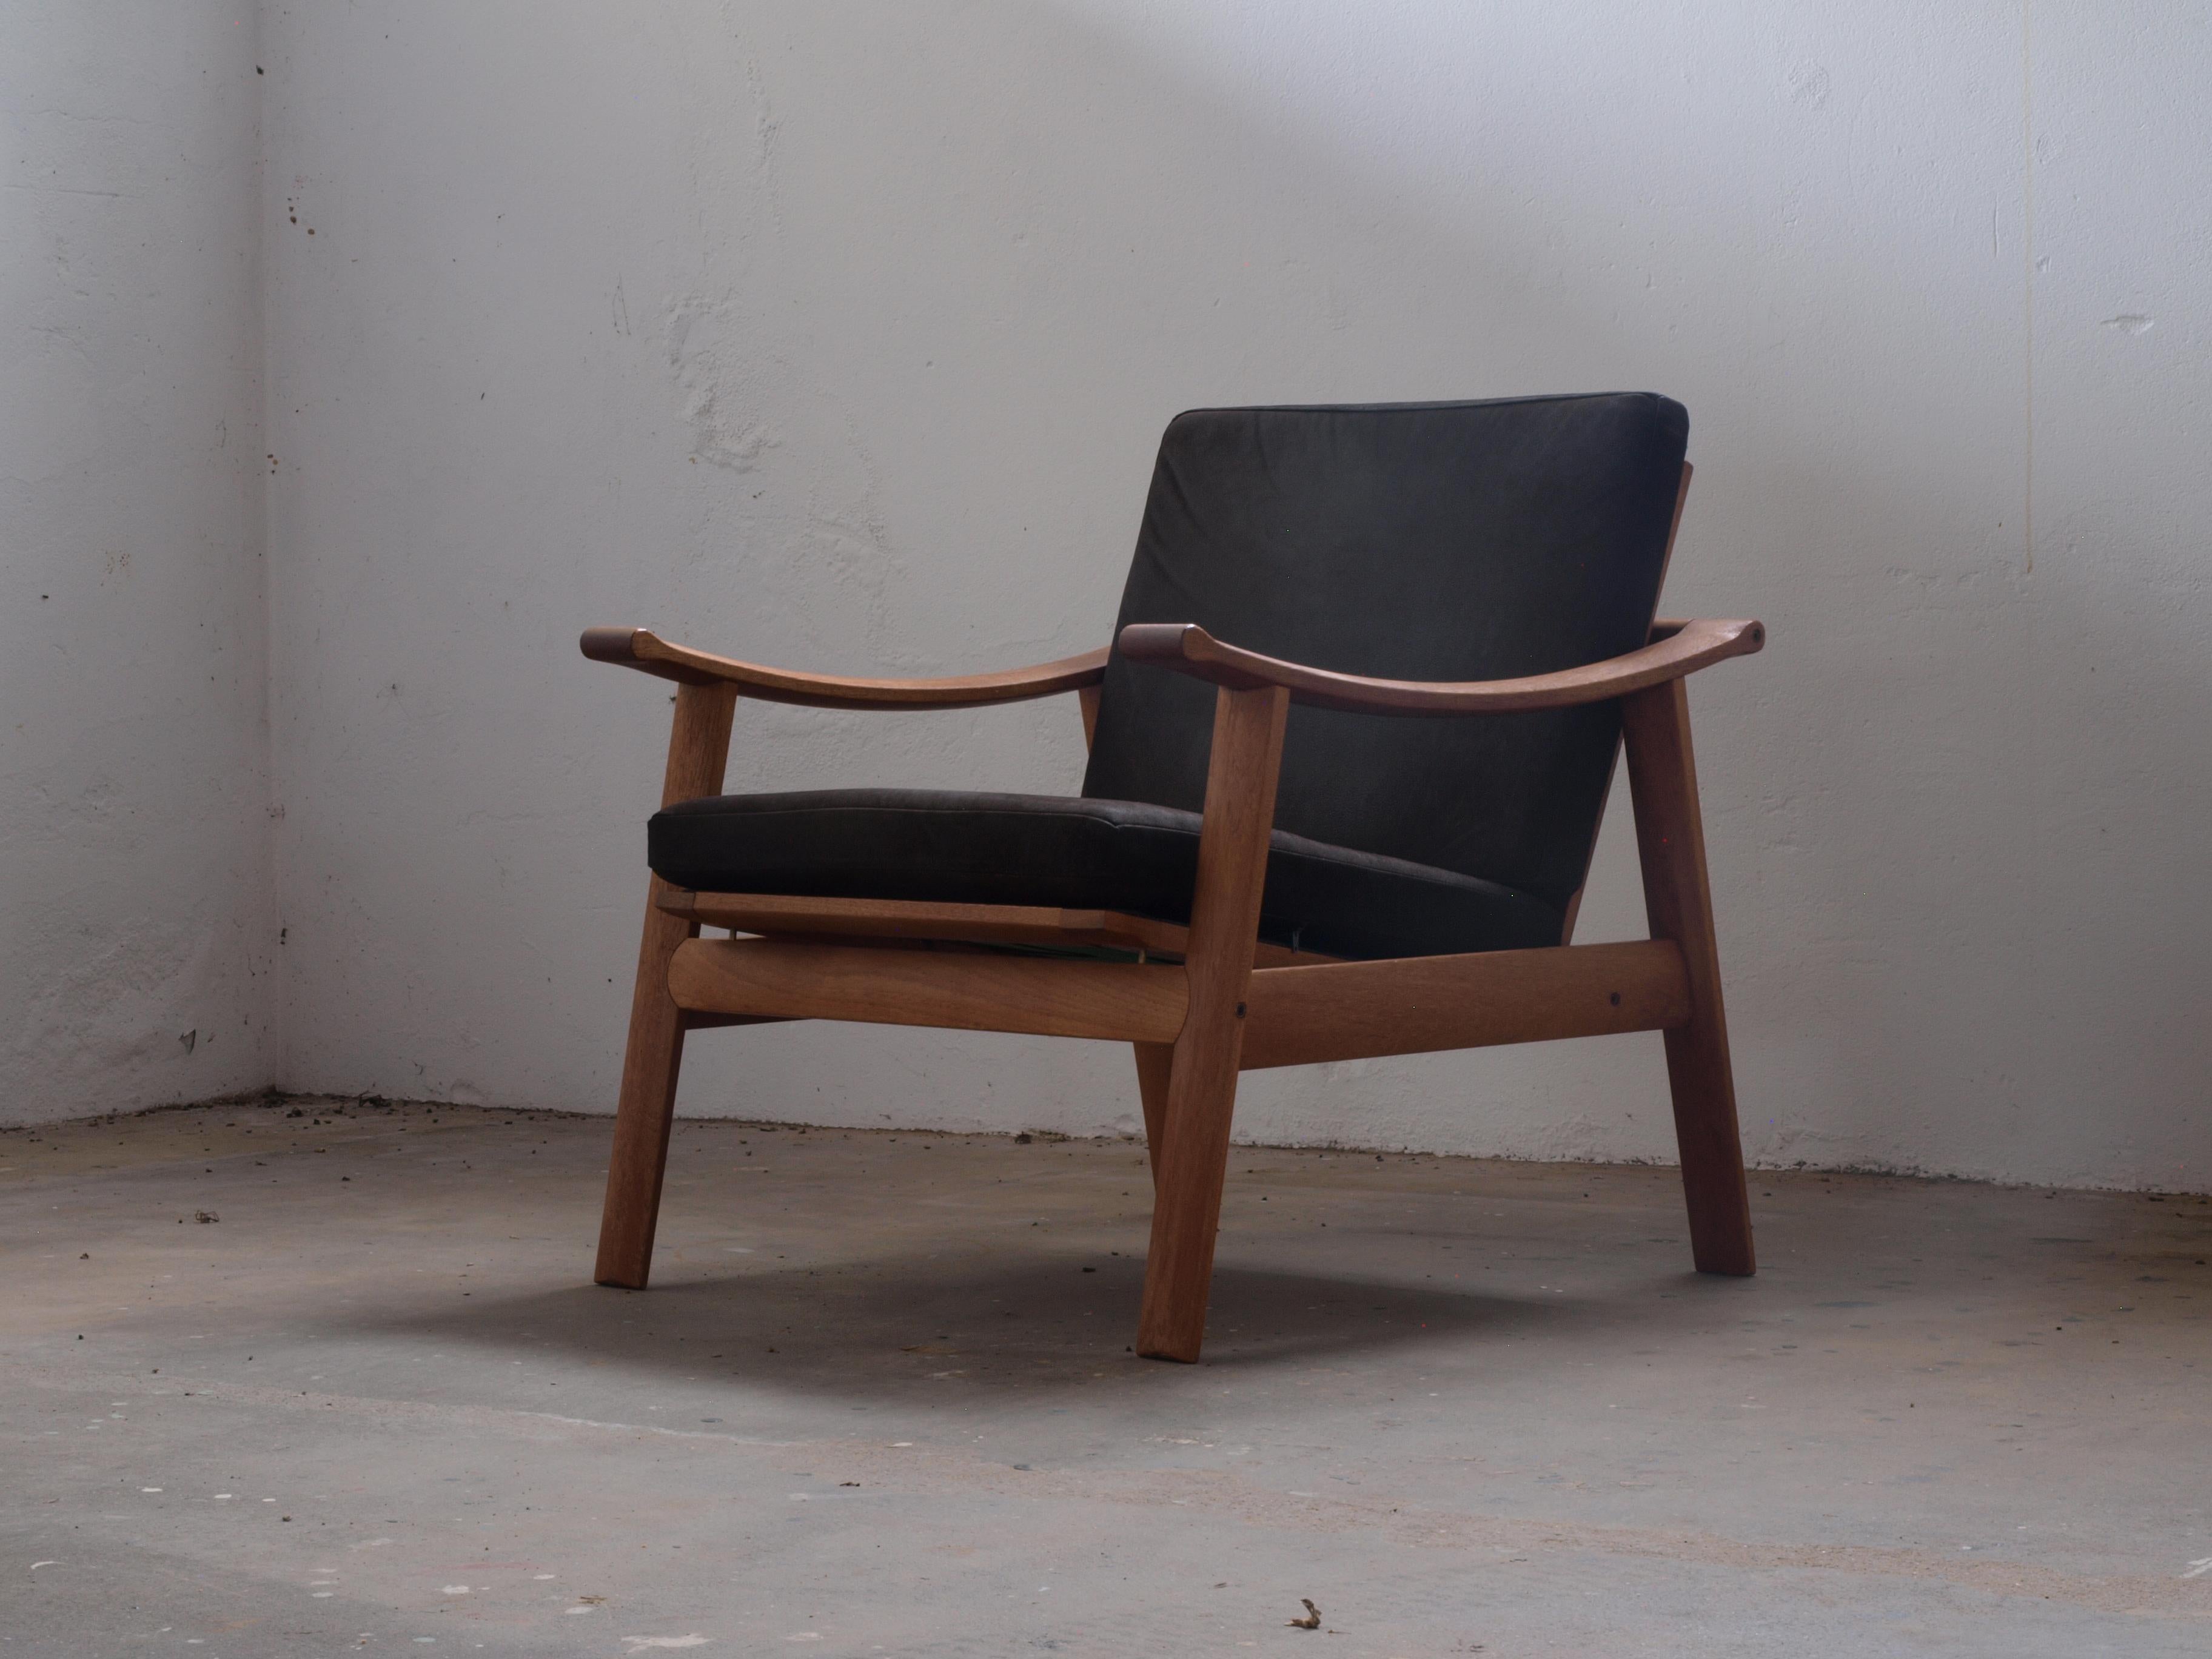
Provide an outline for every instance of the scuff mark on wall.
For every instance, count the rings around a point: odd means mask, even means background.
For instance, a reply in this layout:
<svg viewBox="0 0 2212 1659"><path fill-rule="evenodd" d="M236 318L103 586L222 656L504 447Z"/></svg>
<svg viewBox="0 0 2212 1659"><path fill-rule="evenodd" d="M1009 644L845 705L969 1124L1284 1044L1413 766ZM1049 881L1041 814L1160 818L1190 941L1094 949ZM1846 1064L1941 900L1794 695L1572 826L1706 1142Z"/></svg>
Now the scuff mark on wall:
<svg viewBox="0 0 2212 1659"><path fill-rule="evenodd" d="M726 347L728 307L696 297L678 300L670 307L665 328L668 363L680 397L679 415L696 432L692 456L742 474L756 471L764 453L781 441L775 427L752 411L771 405L757 383L757 372Z"/></svg>
<svg viewBox="0 0 2212 1659"><path fill-rule="evenodd" d="M1826 67L1815 62L1800 62L1790 70L1788 77L1790 101L1802 108L1818 109L1826 103L1831 90L1832 78Z"/></svg>
<svg viewBox="0 0 2212 1659"><path fill-rule="evenodd" d="M881 480L855 422L823 384L784 353L753 338L749 313L733 298L690 295L669 304L663 331L679 416L693 431L692 458L735 475L745 486L735 500L702 483L745 532L735 545L721 539L691 556L719 571L727 568L763 600L787 601L793 627L831 650L859 640L878 662L900 649L890 624L891 592L904 574L904 562L893 547L881 502Z"/></svg>
<svg viewBox="0 0 2212 1659"><path fill-rule="evenodd" d="M747 82L755 106L755 173L761 199L768 206L770 228L779 233L784 228L777 174L777 143L781 125L773 109L764 76L757 58L749 58L744 64Z"/></svg>

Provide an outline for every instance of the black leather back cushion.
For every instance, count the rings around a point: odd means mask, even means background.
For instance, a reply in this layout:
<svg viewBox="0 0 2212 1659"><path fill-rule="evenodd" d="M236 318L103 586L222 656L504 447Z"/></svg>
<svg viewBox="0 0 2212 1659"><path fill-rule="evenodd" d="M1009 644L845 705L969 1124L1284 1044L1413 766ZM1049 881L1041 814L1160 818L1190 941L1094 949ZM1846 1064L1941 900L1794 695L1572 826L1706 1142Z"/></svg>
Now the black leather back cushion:
<svg viewBox="0 0 2212 1659"><path fill-rule="evenodd" d="M1686 410L1655 393L1620 393L1450 404L1194 410L1178 416L1164 434L1118 623L1196 622L1223 641L1336 671L1411 679L1479 680L1548 672L1608 658L1642 645L1655 612L1687 434ZM1291 712L1275 824L1291 834L1500 882L1563 906L1583 878L1618 739L1616 704L1483 718L1394 718L1298 708ZM1084 794L1194 810L1202 806L1215 690L1184 676L1125 661L1109 661Z"/></svg>

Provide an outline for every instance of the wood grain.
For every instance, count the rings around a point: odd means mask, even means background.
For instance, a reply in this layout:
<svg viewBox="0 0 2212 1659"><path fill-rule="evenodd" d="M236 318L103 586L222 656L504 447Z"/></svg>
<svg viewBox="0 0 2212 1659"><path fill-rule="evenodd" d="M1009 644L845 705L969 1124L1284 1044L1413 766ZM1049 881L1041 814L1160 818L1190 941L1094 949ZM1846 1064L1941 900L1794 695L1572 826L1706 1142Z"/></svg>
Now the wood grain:
<svg viewBox="0 0 2212 1659"><path fill-rule="evenodd" d="M917 949L763 939L685 941L672 955L666 982L678 1006L699 1012L1016 1032L1125 1042L1172 1042L1185 1022L1186 970L1176 965L1100 963L1013 957L958 949Z"/></svg>
<svg viewBox="0 0 2212 1659"><path fill-rule="evenodd" d="M1136 1351L1145 1356L1195 1363L1202 1345L1246 1011L1290 696L1281 687L1219 692L1212 734L1188 951L1188 1015L1174 1048Z"/></svg>
<svg viewBox="0 0 2212 1659"><path fill-rule="evenodd" d="M1683 623L1675 632L1617 658L1546 674L1484 682L1414 682L1361 677L1278 659L1217 641L1195 623L1139 623L1123 629L1118 647L1129 659L1191 675L1228 689L1285 688L1299 703L1346 711L1413 715L1468 715L1563 708L1619 697L1679 678L1716 661L1759 651L1765 641L1765 628L1756 620L1698 620Z"/></svg>
<svg viewBox="0 0 2212 1659"><path fill-rule="evenodd" d="M1694 471L1691 463L1683 464L1662 562L1659 590L1663 592L1665 578L1672 561ZM1590 866L1595 851L1596 836L1593 834L1580 879L1564 908L1560 945L1571 945L1586 889ZM1602 824L1619 759L1619 740L1617 737L1607 769L1605 787L1601 793L1595 822ZM1656 622L1647 634L1647 645L1680 634L1686 623L1674 619L1664 623Z"/></svg>
<svg viewBox="0 0 2212 1659"><path fill-rule="evenodd" d="M694 922L771 937L823 936L864 939L902 939L1139 950L1152 957L1179 961L1187 949L1188 929L1172 923L1112 911L1001 905L702 892L665 887L657 901L664 908ZM1324 954L1261 943L1256 958L1262 965L1283 966L1334 960Z"/></svg>
<svg viewBox="0 0 2212 1659"><path fill-rule="evenodd" d="M664 884L656 875L649 883L595 1270L599 1283L641 1290L648 1279L685 1028L684 1018L668 991L667 970L677 949L696 935L697 925L660 907ZM723 784L736 693L727 686L683 684L677 692L662 795L663 806L719 793Z"/></svg>
<svg viewBox="0 0 2212 1659"><path fill-rule="evenodd" d="M1666 1032L1665 1046L1696 1267L1700 1272L1747 1276L1756 1268L1685 685L1676 679L1624 701L1624 733L1649 923L1653 939L1673 941L1682 952L1690 1000L1689 1019Z"/></svg>
<svg viewBox="0 0 2212 1659"><path fill-rule="evenodd" d="M585 630L579 643L583 654L591 659L622 665L683 684L728 685L747 698L818 708L963 708L1024 701L1096 686L1103 678L1107 653L1103 648L1056 661L982 675L925 678L866 678L821 675L750 664L665 641L648 629L600 627Z"/></svg>
<svg viewBox="0 0 2212 1659"><path fill-rule="evenodd" d="M1242 1066L1250 1069L1670 1028L1688 1021L1691 1005L1682 951L1671 941L1639 941L1256 970L1249 985Z"/></svg>
<svg viewBox="0 0 2212 1659"><path fill-rule="evenodd" d="M1139 1043L1133 1045L1146 1132L1148 1166L1157 1188L1161 1152L1164 1144L1168 1096L1174 1057L1174 1045L1164 1043Z"/></svg>

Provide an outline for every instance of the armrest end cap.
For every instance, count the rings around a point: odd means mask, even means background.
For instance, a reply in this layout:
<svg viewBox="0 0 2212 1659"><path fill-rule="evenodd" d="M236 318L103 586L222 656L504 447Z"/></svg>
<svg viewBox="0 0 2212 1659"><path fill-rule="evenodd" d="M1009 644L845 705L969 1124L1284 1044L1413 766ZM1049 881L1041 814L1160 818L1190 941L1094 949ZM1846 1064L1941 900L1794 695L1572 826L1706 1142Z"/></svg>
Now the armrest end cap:
<svg viewBox="0 0 2212 1659"><path fill-rule="evenodd" d="M638 661L633 645L638 629L619 627L592 627L583 630L580 639L580 649L586 658L597 661L630 665Z"/></svg>

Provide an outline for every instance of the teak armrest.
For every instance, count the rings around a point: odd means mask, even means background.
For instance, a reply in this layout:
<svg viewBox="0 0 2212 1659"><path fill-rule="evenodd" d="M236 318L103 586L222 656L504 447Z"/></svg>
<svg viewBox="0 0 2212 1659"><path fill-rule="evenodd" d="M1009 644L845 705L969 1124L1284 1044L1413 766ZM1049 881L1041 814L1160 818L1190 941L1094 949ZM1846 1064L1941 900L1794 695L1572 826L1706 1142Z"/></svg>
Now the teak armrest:
<svg viewBox="0 0 2212 1659"><path fill-rule="evenodd" d="M1436 715L1496 714L1566 707L1616 698L1675 679L1716 661L1761 650L1765 638L1763 624L1754 620L1692 620L1656 623L1652 642L1614 659L1545 674L1508 679L1465 683L1399 681L1346 674L1281 660L1221 642L1194 623L1138 623L1122 629L1118 647L1129 660L1162 666L1237 691L1280 686L1298 703L1354 712Z"/></svg>
<svg viewBox="0 0 2212 1659"><path fill-rule="evenodd" d="M847 708L962 708L1030 700L1096 686L1103 678L1108 653L1102 648L1054 662L981 675L916 679L865 678L818 675L750 664L672 644L644 629L594 628L585 630L579 643L586 658L632 668L678 683L698 685L731 684L745 698L811 707Z"/></svg>

